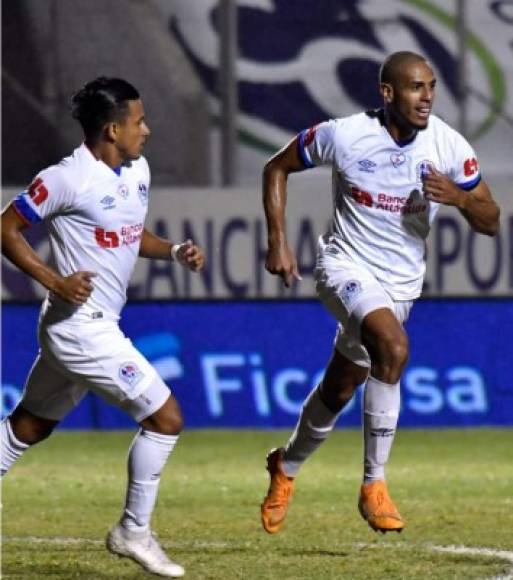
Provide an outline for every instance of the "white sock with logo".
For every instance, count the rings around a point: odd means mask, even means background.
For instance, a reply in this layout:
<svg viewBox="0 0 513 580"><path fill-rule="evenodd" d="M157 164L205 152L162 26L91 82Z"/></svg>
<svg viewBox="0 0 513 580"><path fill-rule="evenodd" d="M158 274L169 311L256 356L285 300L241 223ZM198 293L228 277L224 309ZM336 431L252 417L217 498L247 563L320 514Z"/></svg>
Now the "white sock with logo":
<svg viewBox="0 0 513 580"><path fill-rule="evenodd" d="M129 478L124 511L121 520L121 525L130 531L148 532L150 520L156 502L161 472L178 439L178 435L166 435L140 429L130 447L128 459L128 472Z"/></svg>
<svg viewBox="0 0 513 580"><path fill-rule="evenodd" d="M31 446L18 440L14 434L8 416L0 422L0 446L1 476L5 475L8 471L13 463Z"/></svg>
<svg viewBox="0 0 513 580"><path fill-rule="evenodd" d="M319 385L312 390L312 391L303 404L301 414L295 430L284 449L283 458L283 468L287 476L291 477L295 477L304 461L324 442L334 427L339 414L335 414L325 406L319 395Z"/></svg>
<svg viewBox="0 0 513 580"><path fill-rule="evenodd" d="M370 376L365 386L364 403L364 482L368 483L373 481L385 479L385 466L388 460L392 446L396 430L400 407L400 383L392 384L384 383Z"/></svg>

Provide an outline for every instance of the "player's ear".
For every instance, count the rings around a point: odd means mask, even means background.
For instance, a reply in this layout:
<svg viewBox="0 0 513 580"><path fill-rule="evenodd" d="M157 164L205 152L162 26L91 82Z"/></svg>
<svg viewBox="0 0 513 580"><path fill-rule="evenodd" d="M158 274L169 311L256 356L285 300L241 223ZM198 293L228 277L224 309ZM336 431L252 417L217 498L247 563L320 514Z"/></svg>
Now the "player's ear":
<svg viewBox="0 0 513 580"><path fill-rule="evenodd" d="M114 122L111 122L106 124L104 129L104 133L108 141L114 142L117 140L118 134L118 124Z"/></svg>
<svg viewBox="0 0 513 580"><path fill-rule="evenodd" d="M389 83L381 83L380 88L380 92L381 94L385 104L389 104L392 103L393 99L393 86Z"/></svg>

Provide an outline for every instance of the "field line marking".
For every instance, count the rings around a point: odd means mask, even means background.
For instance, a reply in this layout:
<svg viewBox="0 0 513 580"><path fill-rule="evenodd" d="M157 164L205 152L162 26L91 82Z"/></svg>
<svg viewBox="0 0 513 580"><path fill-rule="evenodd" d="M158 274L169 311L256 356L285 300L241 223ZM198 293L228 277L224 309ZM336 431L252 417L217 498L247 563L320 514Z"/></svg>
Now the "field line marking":
<svg viewBox="0 0 513 580"><path fill-rule="evenodd" d="M481 547L474 547L451 545L445 546L429 544L425 544L420 546L424 549L437 552L457 554L463 554L494 557L508 561L512 566L510 571L505 575L495 577L490 580L513 580L513 551L492 549ZM85 538L73 537L52 537L48 538L31 536L24 536L22 537L2 537L3 542L43 543L47 544L64 545L85 544L97 546L104 545L104 541ZM228 542L216 541L212 542L199 540L178 542L174 541L161 541L164 548L182 548L190 546L198 548L226 548L238 546L247 546L251 542ZM420 547L403 543L396 543L387 545L377 544L371 544L359 542L345 543L341 545L357 548L377 548L381 549L385 547L404 549L411 549Z"/></svg>
<svg viewBox="0 0 513 580"><path fill-rule="evenodd" d="M449 546L444 546L432 545L431 548L434 551L458 554L464 554L495 557L511 562L512 566L506 575L495 577L490 580L513 580L513 551L499 550L475 547L457 546L453 545Z"/></svg>

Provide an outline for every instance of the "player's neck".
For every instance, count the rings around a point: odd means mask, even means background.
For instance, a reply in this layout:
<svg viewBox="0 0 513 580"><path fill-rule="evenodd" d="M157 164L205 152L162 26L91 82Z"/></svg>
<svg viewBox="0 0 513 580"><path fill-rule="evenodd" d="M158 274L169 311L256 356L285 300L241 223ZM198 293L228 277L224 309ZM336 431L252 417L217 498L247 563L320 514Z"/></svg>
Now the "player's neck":
<svg viewBox="0 0 513 580"><path fill-rule="evenodd" d="M86 140L85 144L96 159L102 161L111 168L116 168L122 165L125 160L121 156L118 150L109 143L101 141L94 143L92 143Z"/></svg>
<svg viewBox="0 0 513 580"><path fill-rule="evenodd" d="M402 123L386 108L384 117L385 121L385 126L387 130L391 136L396 142L401 142L413 140L418 130L410 126Z"/></svg>

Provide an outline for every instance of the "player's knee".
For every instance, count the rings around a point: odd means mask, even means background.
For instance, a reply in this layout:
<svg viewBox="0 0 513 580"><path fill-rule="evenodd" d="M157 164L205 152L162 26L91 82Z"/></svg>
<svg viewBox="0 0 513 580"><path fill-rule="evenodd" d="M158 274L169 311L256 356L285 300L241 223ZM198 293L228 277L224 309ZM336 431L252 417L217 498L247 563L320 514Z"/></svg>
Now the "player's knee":
<svg viewBox="0 0 513 580"><path fill-rule="evenodd" d="M396 333L396 334L384 337L380 342L378 348L371 354L372 370L372 375L386 383L395 384L400 378L402 372L408 360L409 354L409 350L407 337L405 333Z"/></svg>
<svg viewBox="0 0 513 580"><path fill-rule="evenodd" d="M54 425L30 423L16 424L16 422L11 421L12 430L14 435L19 441L28 445L33 445L38 443L49 437L53 431Z"/></svg>
<svg viewBox="0 0 513 580"><path fill-rule="evenodd" d="M161 409L152 416L141 422L142 427L155 432L166 435L177 435L182 431L184 423L183 418L179 409L171 407L167 407Z"/></svg>
<svg viewBox="0 0 513 580"><path fill-rule="evenodd" d="M59 422L38 417L27 411L20 404L14 411L9 420L14 436L21 442L29 445L33 445L49 437Z"/></svg>
<svg viewBox="0 0 513 580"><path fill-rule="evenodd" d="M184 423L182 415L178 412L179 413L171 413L168 417L164 417L160 422L159 427L159 432L166 435L178 435L183 429Z"/></svg>
<svg viewBox="0 0 513 580"><path fill-rule="evenodd" d="M397 369L401 372L408 360L409 354L408 342L407 341L405 335L394 341L395 342L389 346L389 354L393 368Z"/></svg>

